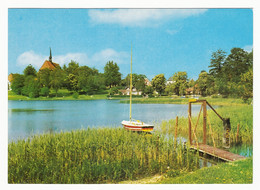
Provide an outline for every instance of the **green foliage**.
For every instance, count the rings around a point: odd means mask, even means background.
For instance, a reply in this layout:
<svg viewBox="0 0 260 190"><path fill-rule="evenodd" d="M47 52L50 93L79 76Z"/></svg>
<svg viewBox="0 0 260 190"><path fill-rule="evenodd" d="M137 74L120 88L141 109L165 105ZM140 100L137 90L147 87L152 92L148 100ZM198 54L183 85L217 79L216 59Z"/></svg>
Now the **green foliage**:
<svg viewBox="0 0 260 190"><path fill-rule="evenodd" d="M37 75L38 80L39 80L41 87L46 87L50 88L51 76L50 78L51 72L51 70L47 68L40 70Z"/></svg>
<svg viewBox="0 0 260 190"><path fill-rule="evenodd" d="M145 80L146 76L145 75L133 73L132 76L132 80L133 88L134 86L137 90L138 91L143 91L145 88ZM126 87L130 87L130 74L128 74L126 78L123 80L122 81L122 85Z"/></svg>
<svg viewBox="0 0 260 190"><path fill-rule="evenodd" d="M206 72L201 72L197 81L196 82L198 86L198 88L202 96L205 96L210 95L214 93L214 88L213 90L214 85L214 81L213 77Z"/></svg>
<svg viewBox="0 0 260 190"><path fill-rule="evenodd" d="M39 136L35 136L29 139L9 143L8 148L8 183L41 183L50 184L60 183L64 184L77 183L112 183L124 180L133 180L139 177L150 176L159 173L165 173L168 169L192 171L198 168L199 158L191 152L186 152L183 143L179 142L174 150L174 143L172 135L167 137L163 136L140 134L127 131L121 128L104 128L102 129L92 129L73 131L64 133L46 134Z"/></svg>
<svg viewBox="0 0 260 190"><path fill-rule="evenodd" d="M151 81L153 88L161 95L164 91L166 86L165 82L166 84L166 78L165 80L164 74L158 74L160 75L156 75L152 80L152 83Z"/></svg>
<svg viewBox="0 0 260 190"><path fill-rule="evenodd" d="M57 97L58 90L63 86L65 78L65 74L63 70L60 69L62 68L55 68L52 72L51 70L50 77L50 86L55 90L56 94Z"/></svg>
<svg viewBox="0 0 260 190"><path fill-rule="evenodd" d="M143 94L144 92L144 95L149 95L147 96L151 97L153 96L154 88L152 86L145 86L144 90Z"/></svg>
<svg viewBox="0 0 260 190"><path fill-rule="evenodd" d="M11 84L12 91L16 93L17 95L21 95L22 94L22 90L24 86L24 83L25 79L24 75L18 74L13 74L13 80Z"/></svg>
<svg viewBox="0 0 260 190"><path fill-rule="evenodd" d="M248 99L253 98L253 70L251 69L250 68L247 72L242 75L241 76L241 81L240 83L241 87L240 85L241 90L240 90L242 97L242 99L246 102Z"/></svg>
<svg viewBox="0 0 260 190"><path fill-rule="evenodd" d="M104 72L105 82L106 86L111 86L109 87L115 86L120 84L121 80L121 73L119 72L119 68L117 64L118 63L113 63L113 61L109 61L109 63L108 61L104 68Z"/></svg>
<svg viewBox="0 0 260 190"><path fill-rule="evenodd" d="M22 94L31 97L29 98L34 98L39 96L40 89L40 85L39 82L35 76L31 75L29 75L25 77L24 86L22 90Z"/></svg>
<svg viewBox="0 0 260 190"><path fill-rule="evenodd" d="M111 87L113 88L110 88L108 92L109 92L109 95L113 95L118 93L118 89L115 87Z"/></svg>
<svg viewBox="0 0 260 190"><path fill-rule="evenodd" d="M68 67L64 66L63 69L65 69L65 70L68 74L72 74L76 75L78 71L77 71L79 67L79 63L76 62L72 60L71 61L68 65Z"/></svg>
<svg viewBox="0 0 260 190"><path fill-rule="evenodd" d="M243 84L242 80L242 76L250 70L253 66L253 51L249 53L244 50L240 48L232 48L230 53L227 57L225 52L221 50L216 51L218 52L213 52L210 67L209 65L210 71L210 75L213 77L214 81L213 85L217 93L221 94L225 97L229 96L236 97L241 97L246 100L246 99L251 97L253 90L249 85L242 86ZM245 93L249 95L245 95L244 91L248 91ZM249 88L245 89L247 87Z"/></svg>
<svg viewBox="0 0 260 190"><path fill-rule="evenodd" d="M77 75L72 74L68 74L70 75L66 76L65 81L66 81L68 90L73 91L78 91L78 80L76 76Z"/></svg>
<svg viewBox="0 0 260 190"><path fill-rule="evenodd" d="M74 99L78 99L79 95L79 93L78 92L74 92L72 96Z"/></svg>
<svg viewBox="0 0 260 190"><path fill-rule="evenodd" d="M186 94L186 90L188 87L188 77L186 72L178 72L173 75L173 79L174 83L171 84L168 91L170 90L174 90L170 92L174 93L179 96L180 95L184 95Z"/></svg>
<svg viewBox="0 0 260 190"><path fill-rule="evenodd" d="M209 68L212 68L209 70L210 76L211 74L214 78L215 77L219 78L222 74L222 68L223 68L226 57L226 52L220 49L218 50L217 51L212 53L212 56Z"/></svg>
<svg viewBox="0 0 260 190"><path fill-rule="evenodd" d="M49 96L50 91L48 87L42 87L40 90L40 95L43 96Z"/></svg>
<svg viewBox="0 0 260 190"><path fill-rule="evenodd" d="M37 74L37 72L34 67L30 64L24 69L24 71L23 72L25 76L25 77L31 75L32 76L36 76Z"/></svg>
<svg viewBox="0 0 260 190"><path fill-rule="evenodd" d="M229 163L225 163L219 164L215 166L210 167L201 169L191 173L178 177L172 176L176 178L167 178L162 181L160 181L160 183L165 184L252 184L253 182L253 159L251 158L247 158L249 159Z"/></svg>

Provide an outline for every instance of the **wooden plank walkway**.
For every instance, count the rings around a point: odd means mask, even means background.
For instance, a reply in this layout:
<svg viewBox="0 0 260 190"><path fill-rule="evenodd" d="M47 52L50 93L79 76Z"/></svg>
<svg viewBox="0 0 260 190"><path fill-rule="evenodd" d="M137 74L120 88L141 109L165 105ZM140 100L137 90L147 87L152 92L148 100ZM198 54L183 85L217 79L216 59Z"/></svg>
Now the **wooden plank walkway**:
<svg viewBox="0 0 260 190"><path fill-rule="evenodd" d="M203 144L199 144L199 152L212 156L225 161L234 161L239 160L247 158L246 157L236 154L220 149L207 145ZM192 144L190 148L192 149L197 150L197 146L196 144Z"/></svg>

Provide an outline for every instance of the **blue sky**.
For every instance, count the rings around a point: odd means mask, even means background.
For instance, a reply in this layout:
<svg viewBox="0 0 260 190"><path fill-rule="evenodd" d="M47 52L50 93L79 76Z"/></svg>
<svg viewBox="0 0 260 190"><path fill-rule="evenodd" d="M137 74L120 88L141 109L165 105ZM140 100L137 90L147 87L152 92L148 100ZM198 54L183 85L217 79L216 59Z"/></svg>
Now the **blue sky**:
<svg viewBox="0 0 260 190"><path fill-rule="evenodd" d="M212 52L221 49L229 53L232 47L239 47L251 52L253 45L253 13L252 9L9 9L8 14L8 73L22 73L24 69L28 64L32 64L37 70L49 56L49 46L52 50L53 61L61 65L68 64L72 59L81 65L85 65L97 68L101 73L107 61L112 60L118 64L124 77L129 73L130 67L131 43L133 47L133 72L146 75L150 80L157 74L163 73L167 79L176 72L181 71L187 71L189 78L197 79L201 70L208 70L209 65Z"/></svg>

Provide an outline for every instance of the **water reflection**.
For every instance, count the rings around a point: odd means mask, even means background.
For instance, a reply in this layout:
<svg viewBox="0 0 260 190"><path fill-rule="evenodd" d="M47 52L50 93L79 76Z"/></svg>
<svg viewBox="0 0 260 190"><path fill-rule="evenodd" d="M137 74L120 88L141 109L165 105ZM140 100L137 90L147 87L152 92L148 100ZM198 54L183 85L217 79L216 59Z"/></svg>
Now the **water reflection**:
<svg viewBox="0 0 260 190"><path fill-rule="evenodd" d="M93 100L91 101L8 101L8 137L9 141L19 138L25 138L33 134L39 134L49 132L54 132L67 131L91 127L117 127L121 126L121 121L129 118L129 104L120 104L118 100ZM170 104L134 104L132 108L132 117L145 122L154 124L159 123L163 120L175 119L176 116L187 116L188 105L178 104L180 105ZM194 114L198 113L201 105L194 105L192 110Z"/></svg>

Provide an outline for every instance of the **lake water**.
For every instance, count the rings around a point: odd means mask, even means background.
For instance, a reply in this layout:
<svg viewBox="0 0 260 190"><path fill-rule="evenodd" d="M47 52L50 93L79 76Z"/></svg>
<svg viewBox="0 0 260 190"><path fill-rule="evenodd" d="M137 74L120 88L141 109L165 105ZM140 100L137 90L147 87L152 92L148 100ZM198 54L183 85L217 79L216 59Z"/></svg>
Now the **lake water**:
<svg viewBox="0 0 260 190"><path fill-rule="evenodd" d="M31 135L36 134L40 134L52 131L54 132L67 131L91 127L116 127L121 126L121 120L129 120L129 104L125 104L119 103L119 100L88 100L86 101L8 101L8 136L9 142L16 139L29 137ZM132 118L157 125L163 120L167 120L176 118L176 116L183 116L187 117L188 113L188 105L178 104L132 104ZM197 114L200 109L200 105L192 105L192 114Z"/></svg>

